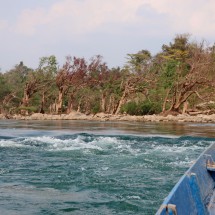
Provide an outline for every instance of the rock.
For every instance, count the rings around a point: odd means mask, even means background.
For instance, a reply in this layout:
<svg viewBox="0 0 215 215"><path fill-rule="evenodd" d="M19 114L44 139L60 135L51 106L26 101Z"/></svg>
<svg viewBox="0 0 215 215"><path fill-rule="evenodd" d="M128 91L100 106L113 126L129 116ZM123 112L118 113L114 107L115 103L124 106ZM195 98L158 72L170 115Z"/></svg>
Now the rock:
<svg viewBox="0 0 215 215"><path fill-rule="evenodd" d="M6 119L5 115L4 114L0 114L0 119Z"/></svg>
<svg viewBox="0 0 215 215"><path fill-rule="evenodd" d="M207 123L211 123L215 122L215 114L210 115L200 114L196 115L196 116L185 114L180 114L175 116L171 115L164 116L160 115L148 115L142 116L120 115L115 115L102 113L98 113L94 115L88 115L78 112L74 111L69 114L54 115L48 114L35 113L30 116L14 115L7 117L5 114L0 114L0 119L5 119L10 118L20 120L85 120L106 121L129 121L150 122L186 122Z"/></svg>

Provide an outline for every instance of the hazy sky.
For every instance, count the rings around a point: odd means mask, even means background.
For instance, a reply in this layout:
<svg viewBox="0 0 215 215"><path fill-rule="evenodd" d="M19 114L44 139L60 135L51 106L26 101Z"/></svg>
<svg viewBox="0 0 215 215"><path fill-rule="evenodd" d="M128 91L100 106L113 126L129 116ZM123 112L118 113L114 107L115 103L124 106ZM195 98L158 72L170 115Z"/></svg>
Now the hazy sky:
<svg viewBox="0 0 215 215"><path fill-rule="evenodd" d="M29 67L36 68L38 65L40 57L52 55L56 56L60 65L62 65L66 55L89 58L98 54L102 55L109 66L122 66L126 61L126 55L129 53L135 53L140 50L147 49L153 53L160 51L162 44L167 44L173 39L176 34L187 33L192 34L192 38L198 40L205 39L209 42L215 42L215 0L0 0L1 5L0 10L0 65L1 71L9 70L16 64L22 61Z"/></svg>

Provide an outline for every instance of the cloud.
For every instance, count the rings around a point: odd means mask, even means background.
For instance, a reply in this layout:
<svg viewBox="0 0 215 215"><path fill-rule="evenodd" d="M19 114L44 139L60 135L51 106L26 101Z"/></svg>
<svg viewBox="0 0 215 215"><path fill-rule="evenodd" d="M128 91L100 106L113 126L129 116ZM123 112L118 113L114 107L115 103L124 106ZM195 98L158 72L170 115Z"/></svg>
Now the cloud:
<svg viewBox="0 0 215 215"><path fill-rule="evenodd" d="M171 20L170 28L174 31L179 33L182 32L187 32L191 33L195 35L208 36L215 36L214 27L215 29L215 12L214 14L215 6L215 2L212 0L182 0L178 1L168 0L164 0L160 1L156 0L146 0L147 3L159 13L167 14L169 20Z"/></svg>
<svg viewBox="0 0 215 215"><path fill-rule="evenodd" d="M100 27L105 24L110 23L124 23L128 24L137 21L138 17L136 13L139 7L143 4L141 0L129 1L131 0L119 0L115 1L111 0L107 1L103 0L64 0L54 4L48 9L39 8L35 9L28 9L23 11L20 15L17 22L16 27L16 31L27 35L31 35L35 34L40 26L48 26L48 28L56 29L56 28L71 32L71 31L75 34L80 34L92 31Z"/></svg>
<svg viewBox="0 0 215 215"><path fill-rule="evenodd" d="M63 57L69 54L74 55L91 57L95 54L102 54L110 63L115 64L123 61L124 57L127 53L134 53L142 49L148 49L155 53L159 50L162 44L166 44L178 33L190 33L198 39L203 38L213 40L215 35L215 0L113 0L63 0L37 1L31 2L27 0L23 0L22 4L12 10L10 14L8 12L3 14L5 20L0 20L1 38L6 42L2 42L8 55L3 61L5 62L11 58L11 52L16 58L29 59L29 62L34 60L38 57L53 54ZM7 6L9 10L9 2Z"/></svg>
<svg viewBox="0 0 215 215"><path fill-rule="evenodd" d="M185 33L187 32L199 35L215 35L214 29L215 25L215 2L211 0L206 1L204 0L161 0L163 1L155 0L104 0L61 0L47 8L24 9L19 16L15 28L17 32L26 35L33 35L39 32L42 27L47 31L54 33L64 32L65 35L79 35L89 33L104 27L106 25L110 27L105 30L107 31L111 31L110 25L132 25L139 24L141 27L140 31L147 31L147 27L150 27L150 22L156 29L157 21L161 26L163 22L169 23L168 24L166 31L180 33L180 32ZM140 16L139 12L141 8L149 8L154 13L148 14L145 10L141 16ZM155 33L154 29L151 33Z"/></svg>
<svg viewBox="0 0 215 215"><path fill-rule="evenodd" d="M5 30L8 26L8 22L5 20L0 20L0 31Z"/></svg>
<svg viewBox="0 0 215 215"><path fill-rule="evenodd" d="M15 29L18 33L22 33L28 35L34 35L32 34L36 33L36 29L38 26L48 24L48 20L47 19L45 10L42 8L38 8L33 10L27 9L25 9L21 14L18 19L18 21L16 25Z"/></svg>

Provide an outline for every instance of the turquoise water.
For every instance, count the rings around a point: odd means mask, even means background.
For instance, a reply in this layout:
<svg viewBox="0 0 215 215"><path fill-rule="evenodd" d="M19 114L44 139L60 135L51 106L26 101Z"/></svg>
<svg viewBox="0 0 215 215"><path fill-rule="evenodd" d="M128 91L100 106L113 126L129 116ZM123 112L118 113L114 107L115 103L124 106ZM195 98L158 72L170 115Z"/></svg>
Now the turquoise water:
<svg viewBox="0 0 215 215"><path fill-rule="evenodd" d="M0 121L0 209L2 215L57 214L119 214L124 215L129 214L154 214L165 197L178 180L205 148L215 141L213 134L215 125L211 124L204 125L200 124L153 124L131 123L101 123L76 121L70 122L64 121L43 122L9 121Z"/></svg>

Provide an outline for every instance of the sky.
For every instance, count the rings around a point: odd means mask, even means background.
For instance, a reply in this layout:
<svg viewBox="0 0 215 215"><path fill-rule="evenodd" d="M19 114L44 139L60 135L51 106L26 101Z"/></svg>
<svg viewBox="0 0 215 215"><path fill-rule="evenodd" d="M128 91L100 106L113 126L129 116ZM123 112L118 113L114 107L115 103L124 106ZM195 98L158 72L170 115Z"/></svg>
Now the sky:
<svg viewBox="0 0 215 215"><path fill-rule="evenodd" d="M192 40L196 41L205 40L209 43L215 43L215 0L0 0L1 5L0 10L0 67L2 72L10 70L21 61L26 65L34 69L38 67L40 58L45 56L56 55L60 67L64 62L67 55L89 59L98 54L103 56L103 60L110 68L125 65L127 54L136 53L143 49L147 49L153 54L160 52L163 44L169 44L177 34L190 33Z"/></svg>

